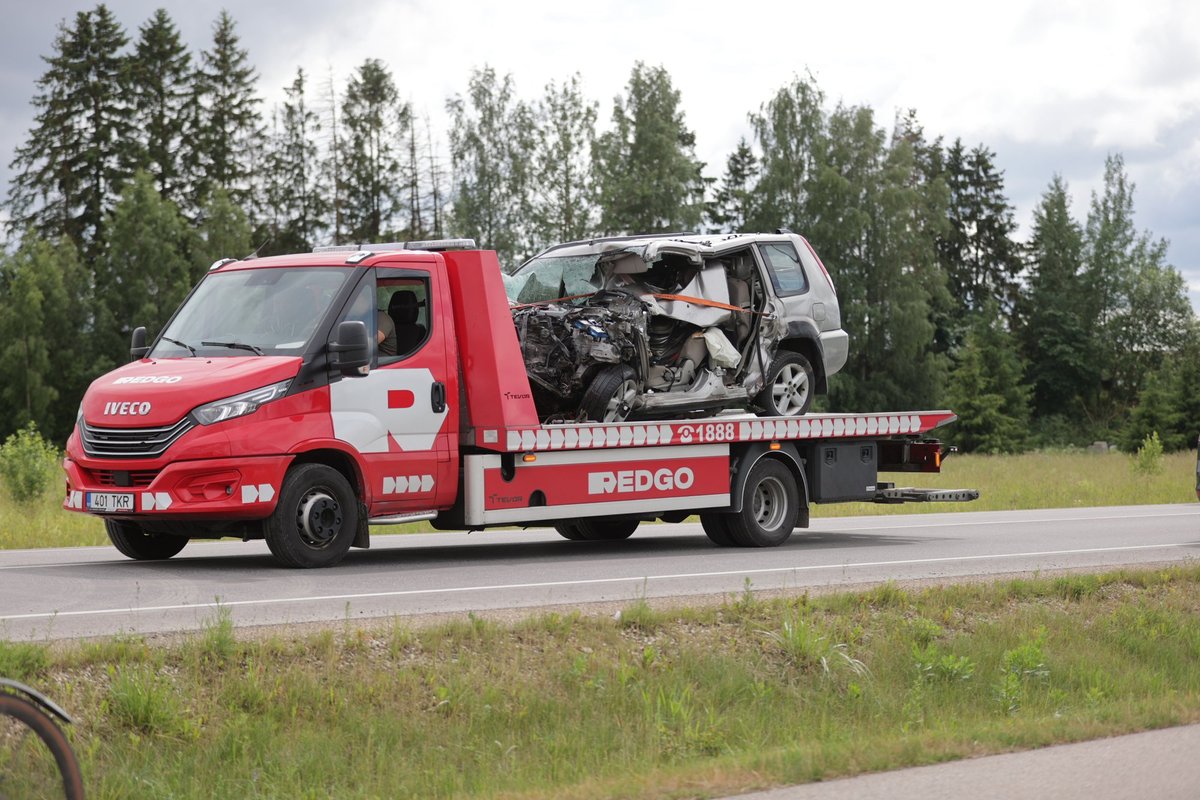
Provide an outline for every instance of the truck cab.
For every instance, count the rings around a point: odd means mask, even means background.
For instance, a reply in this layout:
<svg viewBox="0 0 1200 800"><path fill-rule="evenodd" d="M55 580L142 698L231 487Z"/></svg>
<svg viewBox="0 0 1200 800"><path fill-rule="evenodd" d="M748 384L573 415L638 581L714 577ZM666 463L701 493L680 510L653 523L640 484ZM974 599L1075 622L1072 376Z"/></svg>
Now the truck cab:
<svg viewBox="0 0 1200 800"><path fill-rule="evenodd" d="M85 394L75 429L67 445L67 508L102 514L116 546L131 557L163 557L193 538L239 534L249 539L265 535L277 556L297 566L316 566L338 559L356 538L365 544L367 518L427 513L454 503L459 465L459 358L445 258L442 252L393 246L378 253L335 251L215 263L149 347L135 347L132 362L97 379ZM298 529L301 546L288 549L270 530L281 526ZM466 269L482 270L482 251L455 253ZM381 349L380 329L394 329L394 347Z"/></svg>

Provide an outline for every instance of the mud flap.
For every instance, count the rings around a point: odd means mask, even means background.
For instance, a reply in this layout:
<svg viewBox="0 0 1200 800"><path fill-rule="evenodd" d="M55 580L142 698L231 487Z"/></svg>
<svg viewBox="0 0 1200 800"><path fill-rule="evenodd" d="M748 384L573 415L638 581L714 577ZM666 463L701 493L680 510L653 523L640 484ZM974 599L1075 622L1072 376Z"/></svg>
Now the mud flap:
<svg viewBox="0 0 1200 800"><path fill-rule="evenodd" d="M356 548L369 549L370 545L369 532L368 510L366 505L360 502L358 505L358 525L354 540L352 541L351 546Z"/></svg>

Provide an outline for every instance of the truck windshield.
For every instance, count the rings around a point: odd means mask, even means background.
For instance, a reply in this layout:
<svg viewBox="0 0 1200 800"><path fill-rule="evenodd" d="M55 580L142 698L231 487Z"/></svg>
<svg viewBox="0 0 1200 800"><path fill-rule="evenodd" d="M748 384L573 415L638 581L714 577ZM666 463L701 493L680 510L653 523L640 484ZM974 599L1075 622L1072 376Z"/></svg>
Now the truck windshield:
<svg viewBox="0 0 1200 800"><path fill-rule="evenodd" d="M511 302L519 304L541 302L569 296L595 293L601 286L601 280L596 269L598 255L585 255L535 258L524 265L514 274L504 276L506 292Z"/></svg>
<svg viewBox="0 0 1200 800"><path fill-rule="evenodd" d="M306 268L249 269L209 274L179 311L149 354L152 358L201 357L244 357L248 355L300 355L344 283L354 271L342 268Z"/></svg>

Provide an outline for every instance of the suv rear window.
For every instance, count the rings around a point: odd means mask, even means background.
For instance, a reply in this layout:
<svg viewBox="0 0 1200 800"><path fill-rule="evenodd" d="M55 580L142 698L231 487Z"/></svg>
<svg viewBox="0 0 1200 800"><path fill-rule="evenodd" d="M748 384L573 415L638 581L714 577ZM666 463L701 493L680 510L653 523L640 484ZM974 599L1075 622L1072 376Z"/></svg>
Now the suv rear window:
<svg viewBox="0 0 1200 800"><path fill-rule="evenodd" d="M795 249L789 241L780 243L760 244L759 250L768 268L768 273L778 296L789 296L805 293L808 289L808 281Z"/></svg>

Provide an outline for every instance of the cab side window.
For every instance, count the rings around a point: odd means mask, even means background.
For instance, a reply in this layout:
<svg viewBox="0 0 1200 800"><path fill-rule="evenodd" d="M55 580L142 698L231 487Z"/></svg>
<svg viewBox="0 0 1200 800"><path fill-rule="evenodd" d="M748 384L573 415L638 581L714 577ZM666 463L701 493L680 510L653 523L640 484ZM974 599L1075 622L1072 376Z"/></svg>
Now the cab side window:
<svg viewBox="0 0 1200 800"><path fill-rule="evenodd" d="M428 339L432 328L428 278L405 276L390 276L381 271L376 292L377 306L379 310L382 328L386 328L384 340L379 344L380 363L392 363L408 357L420 350Z"/></svg>
<svg viewBox="0 0 1200 800"><path fill-rule="evenodd" d="M778 296L789 296L803 294L809 287L807 278L795 249L790 242L759 244L759 249L767 268L773 285Z"/></svg>

